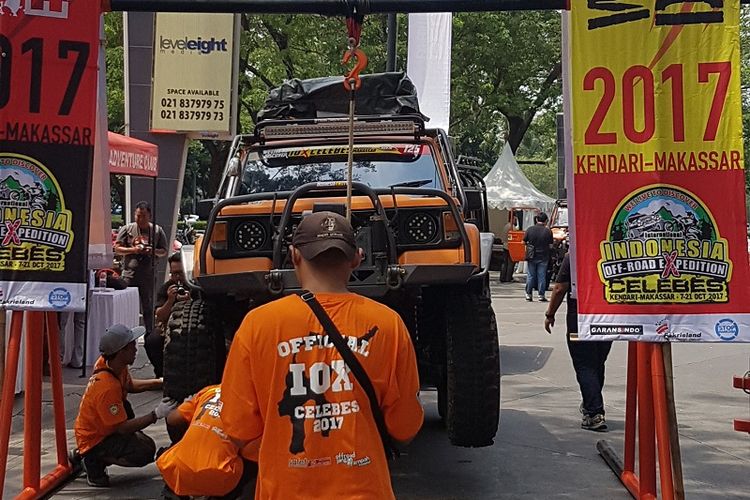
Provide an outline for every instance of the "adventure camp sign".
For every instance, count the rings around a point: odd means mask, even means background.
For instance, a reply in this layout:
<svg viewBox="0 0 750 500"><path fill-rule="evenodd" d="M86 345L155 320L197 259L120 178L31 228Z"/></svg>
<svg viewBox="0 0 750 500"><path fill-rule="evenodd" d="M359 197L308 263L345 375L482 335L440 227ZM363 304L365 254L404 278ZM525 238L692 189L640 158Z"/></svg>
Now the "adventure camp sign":
<svg viewBox="0 0 750 500"><path fill-rule="evenodd" d="M739 2L716 0L689 2L662 0L593 0L572 2L571 21L573 148L572 169L575 222L576 287L579 306L579 337L586 340L616 339L659 341L683 341L750 342L750 295L746 230L739 54Z"/></svg>

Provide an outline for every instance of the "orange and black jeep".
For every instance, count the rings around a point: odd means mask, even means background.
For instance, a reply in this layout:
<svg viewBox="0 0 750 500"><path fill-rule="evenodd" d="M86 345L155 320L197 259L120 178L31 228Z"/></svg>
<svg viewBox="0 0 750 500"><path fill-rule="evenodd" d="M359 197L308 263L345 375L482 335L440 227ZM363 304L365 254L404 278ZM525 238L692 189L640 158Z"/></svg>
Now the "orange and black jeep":
<svg viewBox="0 0 750 500"><path fill-rule="evenodd" d="M360 267L351 275L350 290L374 298L398 311L408 326L415 346L423 385L437 387L438 410L446 423L451 443L462 446L490 446L498 428L500 371L497 327L491 303L487 272L493 236L478 229L486 222L486 202L481 187L476 184L464 185L468 175L456 166L445 131L425 128L424 117L419 113L411 82L402 74L366 75L357 96L355 120L338 116L348 103L340 78L288 82L272 92L254 134L238 136L233 143L221 186L209 215L206 233L196 244L194 278L202 298L177 308L170 321L170 338L214 330L219 324L230 338L246 313L256 306L300 290L287 250L295 227L306 214L321 210L345 212L350 125L354 136L352 176L351 220L365 257ZM196 383L192 363L190 381L170 380L165 366L165 393L184 383Z"/></svg>

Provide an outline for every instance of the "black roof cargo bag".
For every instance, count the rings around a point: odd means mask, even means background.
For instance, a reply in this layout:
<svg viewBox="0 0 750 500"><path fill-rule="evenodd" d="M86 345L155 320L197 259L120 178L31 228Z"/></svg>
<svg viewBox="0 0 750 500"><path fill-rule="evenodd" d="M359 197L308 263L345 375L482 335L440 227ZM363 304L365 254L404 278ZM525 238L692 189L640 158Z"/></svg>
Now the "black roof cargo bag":
<svg viewBox="0 0 750 500"><path fill-rule="evenodd" d="M343 76L302 80L294 79L286 81L280 86L270 91L263 108L258 115L258 120L287 119L309 119L348 116L349 108L349 92L343 87ZM385 73L361 75L362 85L356 92L355 114L360 115L419 115L428 120L419 111L416 88L406 74L402 72Z"/></svg>

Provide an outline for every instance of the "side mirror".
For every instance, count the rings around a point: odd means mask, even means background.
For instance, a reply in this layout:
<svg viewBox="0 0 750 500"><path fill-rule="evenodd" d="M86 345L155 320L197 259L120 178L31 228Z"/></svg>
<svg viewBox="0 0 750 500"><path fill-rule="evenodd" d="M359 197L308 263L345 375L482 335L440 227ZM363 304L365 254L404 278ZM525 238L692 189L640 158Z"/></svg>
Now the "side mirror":
<svg viewBox="0 0 750 500"><path fill-rule="evenodd" d="M197 213L202 220L208 220L211 212L216 202L216 198L209 199L203 199L198 201L197 206Z"/></svg>

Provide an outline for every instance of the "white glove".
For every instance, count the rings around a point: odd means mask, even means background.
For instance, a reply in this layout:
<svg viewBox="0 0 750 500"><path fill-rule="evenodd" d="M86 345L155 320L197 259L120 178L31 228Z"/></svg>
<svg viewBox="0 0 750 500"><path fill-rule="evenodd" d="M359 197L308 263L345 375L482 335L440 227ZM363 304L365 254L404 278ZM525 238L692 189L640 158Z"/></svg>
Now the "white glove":
<svg viewBox="0 0 750 500"><path fill-rule="evenodd" d="M154 413L157 419L161 419L166 417L170 412L178 406L178 402L168 397L164 397L157 407L154 409Z"/></svg>

